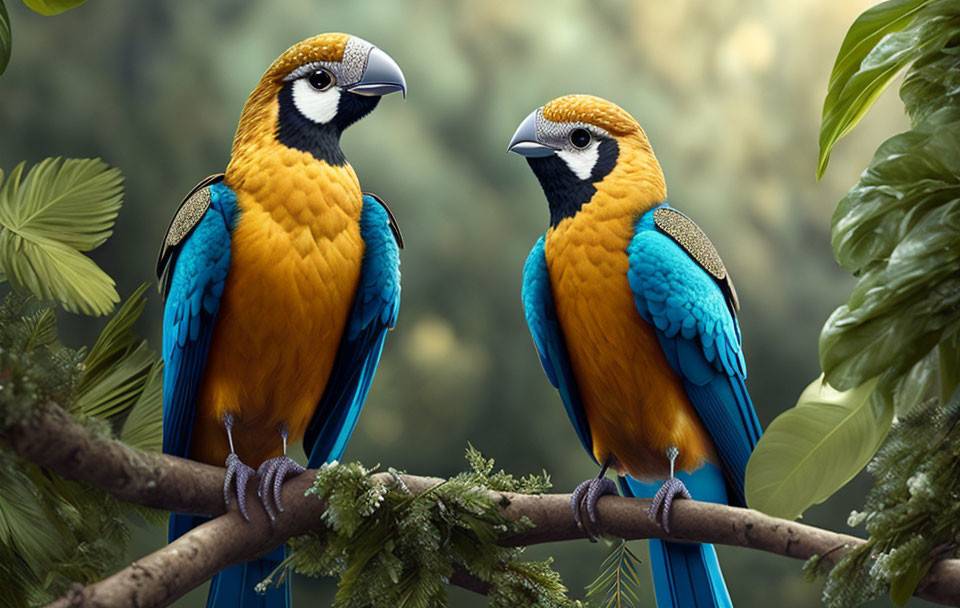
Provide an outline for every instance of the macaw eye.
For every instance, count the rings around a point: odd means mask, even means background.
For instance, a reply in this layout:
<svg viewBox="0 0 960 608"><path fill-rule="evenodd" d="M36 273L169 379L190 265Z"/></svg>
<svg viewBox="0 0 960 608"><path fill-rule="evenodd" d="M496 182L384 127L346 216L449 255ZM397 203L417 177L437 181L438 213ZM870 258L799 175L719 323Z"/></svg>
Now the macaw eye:
<svg viewBox="0 0 960 608"><path fill-rule="evenodd" d="M575 148L582 149L587 147L591 141L591 134L586 129L578 128L571 132L569 139L571 143Z"/></svg>
<svg viewBox="0 0 960 608"><path fill-rule="evenodd" d="M318 91L323 91L329 89L334 83L334 77L330 72L321 69L314 72L307 77L308 82L312 88Z"/></svg>

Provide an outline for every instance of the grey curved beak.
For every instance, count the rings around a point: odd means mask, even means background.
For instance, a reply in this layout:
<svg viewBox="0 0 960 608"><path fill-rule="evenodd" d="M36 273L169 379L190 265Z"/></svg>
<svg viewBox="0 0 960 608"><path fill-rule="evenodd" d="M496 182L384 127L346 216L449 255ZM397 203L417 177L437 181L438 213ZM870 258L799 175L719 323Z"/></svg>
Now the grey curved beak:
<svg viewBox="0 0 960 608"><path fill-rule="evenodd" d="M539 108L528 115L518 127L508 145L507 151L514 152L523 156L535 158L546 157L553 155L557 150L540 142L537 137L536 130L537 115L540 110Z"/></svg>
<svg viewBox="0 0 960 608"><path fill-rule="evenodd" d="M348 87L347 90L358 95L371 96L380 96L399 91L406 97L406 86L404 76L398 64L388 55L377 47L373 47L368 55L366 67L362 78L356 83Z"/></svg>

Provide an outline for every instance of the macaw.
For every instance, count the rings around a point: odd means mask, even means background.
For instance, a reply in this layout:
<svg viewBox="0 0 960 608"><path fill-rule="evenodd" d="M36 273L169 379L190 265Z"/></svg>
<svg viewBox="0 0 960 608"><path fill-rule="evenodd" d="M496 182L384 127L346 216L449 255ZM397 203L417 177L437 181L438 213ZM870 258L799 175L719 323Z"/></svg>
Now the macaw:
<svg viewBox="0 0 960 608"><path fill-rule="evenodd" d="M669 534L671 501L679 497L744 506L744 475L747 461L762 432L746 388L736 292L718 253L702 231L687 217L668 205L664 176L644 131L632 116L613 103L588 95L563 96L532 112L519 127L507 148L526 157L547 198L551 224L532 250L523 269L522 298L526 319L545 372L558 392L581 443L601 467L598 478L584 482L572 494L571 509L592 540L597 526L596 503L603 494L617 494L617 484L603 476L608 468L617 472L623 495L653 499L649 514ZM651 563L658 607L732 606L712 545L669 542L650 540Z"/></svg>
<svg viewBox="0 0 960 608"><path fill-rule="evenodd" d="M234 493L242 515L249 520L245 490L250 479L258 478L259 497L271 520L283 509L279 491L285 479L305 469L286 455L288 441L302 440L310 469L340 457L356 424L380 358L387 330L395 325L400 299L399 249L403 244L395 219L383 201L360 190L358 179L340 148L340 136L346 128L372 111L384 94L407 90L401 69L385 52L356 36L334 33L316 36L292 46L270 66L244 105L226 172L203 180L184 200L168 228L156 266L163 296L163 453L226 467L224 498L228 504ZM253 589L284 559L282 546L261 559L227 569L213 578L207 604L212 608L278 608L290 605L290 585L259 595ZM174 513L168 530L171 542L206 518Z"/></svg>

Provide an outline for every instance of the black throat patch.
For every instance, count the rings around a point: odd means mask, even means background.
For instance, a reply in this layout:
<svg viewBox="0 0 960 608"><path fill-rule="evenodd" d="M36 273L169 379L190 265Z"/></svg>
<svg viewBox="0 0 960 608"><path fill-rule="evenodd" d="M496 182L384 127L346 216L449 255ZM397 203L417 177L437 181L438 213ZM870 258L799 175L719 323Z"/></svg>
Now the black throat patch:
<svg viewBox="0 0 960 608"><path fill-rule="evenodd" d="M546 197L550 212L550 224L553 228L563 219L575 215L584 204L588 203L596 192L594 184L608 175L614 167L619 153L619 147L615 140L603 138L599 145L598 157L589 178L581 179L574 173L563 159L556 155L536 158L532 157L526 159L539 181Z"/></svg>
<svg viewBox="0 0 960 608"><path fill-rule="evenodd" d="M362 96L345 91L341 92L337 113L331 121L325 124L318 124L304 117L297 109L293 100L293 81L284 84L278 95L279 110L276 131L276 139L285 146L309 153L319 160L325 161L332 166L343 166L347 162L340 146L340 136L347 127L364 117L375 108L380 98L375 96Z"/></svg>

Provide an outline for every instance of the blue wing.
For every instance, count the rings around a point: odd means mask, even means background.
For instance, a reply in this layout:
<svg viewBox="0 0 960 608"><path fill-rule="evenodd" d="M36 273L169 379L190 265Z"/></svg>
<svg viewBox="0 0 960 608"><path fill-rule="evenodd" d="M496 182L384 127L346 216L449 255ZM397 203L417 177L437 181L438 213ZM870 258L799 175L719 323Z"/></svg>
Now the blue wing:
<svg viewBox="0 0 960 608"><path fill-rule="evenodd" d="M643 319L655 327L659 342L673 369L681 376L688 396L715 444L729 488L731 504L744 505L744 477L747 461L762 432L745 385L746 370L742 352L739 326L726 297L718 284L679 244L656 228L651 210L641 218L627 252L630 264L628 279L639 312Z"/></svg>
<svg viewBox="0 0 960 608"><path fill-rule="evenodd" d="M544 248L545 237L541 236L528 256L523 272L522 298L526 319L543 367L552 385L559 390L565 408L583 446L594 460L591 435L576 383L568 357L566 346L556 313Z"/></svg>
<svg viewBox="0 0 960 608"><path fill-rule="evenodd" d="M309 455L308 467L315 468L327 461L340 459L355 426L378 365L387 331L395 325L400 301L399 249L402 243L395 221L382 201L365 193L360 228L365 247L360 279L354 303L327 386L304 436L304 447Z"/></svg>
<svg viewBox="0 0 960 608"><path fill-rule="evenodd" d="M190 234L173 250L161 255L161 267L168 264L169 288L166 297L163 320L163 356L164 364L162 449L164 453L186 458L189 447L195 408L195 396L203 372L214 323L230 264L230 248L231 234L237 214L236 194L221 182L210 185L210 205L201 219L194 225Z"/></svg>

